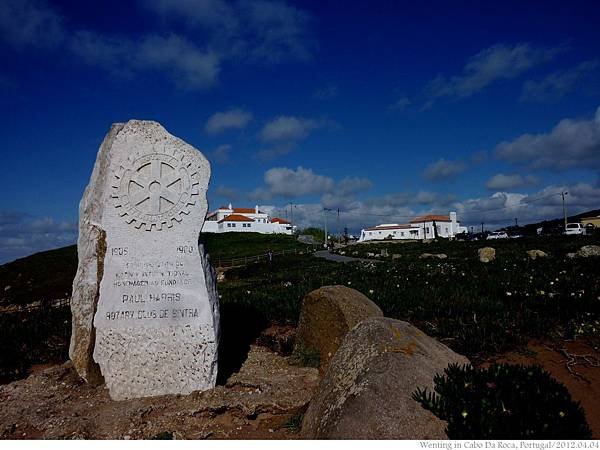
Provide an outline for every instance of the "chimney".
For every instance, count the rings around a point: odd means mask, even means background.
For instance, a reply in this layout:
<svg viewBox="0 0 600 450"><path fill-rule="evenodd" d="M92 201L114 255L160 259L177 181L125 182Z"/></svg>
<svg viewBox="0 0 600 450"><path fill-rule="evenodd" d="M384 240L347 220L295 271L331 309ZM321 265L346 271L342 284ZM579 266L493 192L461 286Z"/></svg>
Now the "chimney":
<svg viewBox="0 0 600 450"><path fill-rule="evenodd" d="M449 216L450 220L452 223L456 223L457 221L457 216L456 212L450 212Z"/></svg>
<svg viewBox="0 0 600 450"><path fill-rule="evenodd" d="M255 214L259 214L259 207L257 204L255 207Z"/></svg>
<svg viewBox="0 0 600 450"><path fill-rule="evenodd" d="M229 203L228 208L230 210L232 210L232 205L233 204Z"/></svg>

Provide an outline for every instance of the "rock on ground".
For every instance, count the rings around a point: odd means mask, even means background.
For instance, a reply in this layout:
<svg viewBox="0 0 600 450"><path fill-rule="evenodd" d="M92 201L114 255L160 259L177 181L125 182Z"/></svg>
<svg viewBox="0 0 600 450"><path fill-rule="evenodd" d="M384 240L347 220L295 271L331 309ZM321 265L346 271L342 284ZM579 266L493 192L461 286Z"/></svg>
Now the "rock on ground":
<svg viewBox="0 0 600 450"><path fill-rule="evenodd" d="M578 256L583 257L600 256L600 246L596 245L587 245L582 247L581 247L579 251L577 253Z"/></svg>
<svg viewBox="0 0 600 450"><path fill-rule="evenodd" d="M526 252L529 257L533 260L540 258L548 257L548 254L543 251L539 250L530 250Z"/></svg>
<svg viewBox="0 0 600 450"><path fill-rule="evenodd" d="M0 439L149 439L160 433L169 432L177 439L233 439L238 438L287 439L299 437L293 420L305 409L318 382L318 370L311 368L303 368L289 365L288 360L263 348L252 346L246 361L238 373L231 376L224 385L202 392L195 392L189 395L171 395L122 401L112 401L105 386L94 387L81 380L70 362L44 370L25 379L0 387Z"/></svg>
<svg viewBox="0 0 600 450"><path fill-rule="evenodd" d="M491 247L483 247L485 248L480 248L478 251L478 255L480 262L486 263L490 262L494 260L496 255L495 249Z"/></svg>
<svg viewBox="0 0 600 450"><path fill-rule="evenodd" d="M316 392L304 417L302 427L302 437L308 439L447 439L445 432L446 424L413 400L412 395L418 387L433 389L433 378L436 373L442 373L449 363L467 364L468 360L406 322L379 317L364 320L348 333L331 363Z"/></svg>
<svg viewBox="0 0 600 450"><path fill-rule="evenodd" d="M420 259L446 259L447 257L447 255L442 253L438 254L424 253L419 256Z"/></svg>
<svg viewBox="0 0 600 450"><path fill-rule="evenodd" d="M371 317L382 317L383 313L378 306L359 291L340 285L322 287L311 292L304 297L296 336L295 353L310 352L317 352L320 357L319 369L321 373L325 371L347 332L364 319Z"/></svg>

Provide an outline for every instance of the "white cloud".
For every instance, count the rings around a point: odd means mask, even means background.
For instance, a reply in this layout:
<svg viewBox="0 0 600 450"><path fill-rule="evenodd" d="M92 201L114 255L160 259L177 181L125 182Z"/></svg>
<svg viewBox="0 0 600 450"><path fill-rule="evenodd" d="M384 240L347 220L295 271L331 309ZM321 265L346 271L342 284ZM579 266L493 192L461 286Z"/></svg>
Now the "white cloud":
<svg viewBox="0 0 600 450"><path fill-rule="evenodd" d="M172 34L167 36L147 35L138 41L101 35L86 31L77 31L71 36L70 47L72 53L82 59L85 63L103 68L111 73L126 76L134 74L140 75L149 70L154 70L168 75L178 87L186 89L203 89L212 86L217 80L220 70L220 63L219 58L215 53L208 51L203 51L182 37Z"/></svg>
<svg viewBox="0 0 600 450"><path fill-rule="evenodd" d="M224 144L217 147L211 154L212 158L216 163L223 164L230 162L230 155L231 145L227 144Z"/></svg>
<svg viewBox="0 0 600 450"><path fill-rule="evenodd" d="M406 96L402 96L402 97L388 107L389 110L394 111L394 110L398 111L402 111L406 109L411 103L410 99Z"/></svg>
<svg viewBox="0 0 600 450"><path fill-rule="evenodd" d="M538 81L529 80L524 83L521 97L521 101L543 103L551 103L559 100L569 93L577 90L581 90L582 86L598 68L600 64L597 60L585 61L568 70L555 72Z"/></svg>
<svg viewBox="0 0 600 450"><path fill-rule="evenodd" d="M57 248L75 243L78 233L77 224L64 221L60 222L50 218L38 218L14 211L0 211L0 264L41 251Z"/></svg>
<svg viewBox="0 0 600 450"><path fill-rule="evenodd" d="M430 81L424 90L429 101L425 107L431 106L436 100L441 98L460 99L468 97L480 91L489 85L499 80L515 78L528 70L553 58L558 54L561 48L535 48L527 43L521 43L511 46L500 44L490 47L480 52L469 59L463 69L461 74L447 77L441 75Z"/></svg>
<svg viewBox="0 0 600 450"><path fill-rule="evenodd" d="M63 39L65 34L62 17L56 12L40 2L31 0L3 0L0 4L0 40L4 40L15 47L20 48L25 46L44 47L53 46L59 43Z"/></svg>
<svg viewBox="0 0 600 450"><path fill-rule="evenodd" d="M236 189L227 186L221 185L220 185L216 188L215 193L216 195L232 201L239 199L240 197Z"/></svg>
<svg viewBox="0 0 600 450"><path fill-rule="evenodd" d="M27 46L44 48L56 52L65 48L67 54L89 65L99 67L114 75L130 77L142 75L149 70L166 74L181 89L206 89L217 83L223 64L241 60L248 62L277 62L285 60L307 60L311 58L313 49L310 33L310 15L282 1L272 1L268 0L227 2L218 0L193 0L144 2L144 6L158 13L165 19L185 17L186 23L203 28L200 32L196 30L187 37L179 33L149 34L132 37L99 33L86 29L78 29L71 26L57 10L35 0L6 0L0 3L0 38L19 50Z"/></svg>
<svg viewBox="0 0 600 450"><path fill-rule="evenodd" d="M234 129L244 129L252 119L252 115L250 112L237 108L226 111L217 112L208 119L205 125L205 131L210 134L217 134Z"/></svg>
<svg viewBox="0 0 600 450"><path fill-rule="evenodd" d="M339 207L343 204L353 202L356 195L371 188L373 183L368 179L361 177L346 177L337 182L331 177L318 174L312 170L299 166L295 170L285 167L278 167L267 170L264 175L264 185L254 190L249 197L258 200L269 200L273 198L298 198L309 195L316 195L321 196L322 202L329 207Z"/></svg>
<svg viewBox="0 0 600 450"><path fill-rule="evenodd" d="M347 226L355 234L363 228L383 223L407 223L415 217L425 214L445 214L456 210L460 224L478 229L483 221L487 230L514 224L514 218L518 218L520 224L562 217L562 200L559 192L569 192L566 198L567 213L571 215L597 208L600 195L600 188L586 183L579 183L568 186L551 185L531 194L497 192L488 196L457 201L454 196L432 192L402 192L361 200L348 197L347 202L340 204L332 203L331 191L324 194L319 203L294 203L294 224L302 228L313 226L323 227L326 216L329 230L335 230L337 219L337 208L340 208L340 230ZM273 214L285 215L285 207L274 208ZM334 209L328 212L323 211L323 207Z"/></svg>
<svg viewBox="0 0 600 450"><path fill-rule="evenodd" d="M313 94L313 97L318 100L328 100L334 98L338 96L338 86L331 84L316 90Z"/></svg>
<svg viewBox="0 0 600 450"><path fill-rule="evenodd" d="M165 37L149 35L145 37L137 48L134 60L141 69L156 69L169 74L180 87L192 89L201 89L209 87L216 83L220 70L219 56L211 51L203 51L182 37L175 35L170 35Z"/></svg>
<svg viewBox="0 0 600 450"><path fill-rule="evenodd" d="M269 199L274 197L295 198L312 194L322 194L333 190L335 183L332 178L314 173L311 169L307 169L300 166L295 170L284 167L273 168L266 171L264 177L265 187L255 190L253 194L253 198L264 199Z"/></svg>
<svg viewBox="0 0 600 450"><path fill-rule="evenodd" d="M518 218L520 224L557 218L562 216L562 201L561 192L568 192L566 198L567 214L572 215L598 208L598 198L600 198L600 189L587 183L578 183L571 185L551 185L531 194L497 192L490 196L461 201L453 205L462 221L466 224L476 225L481 222L496 226L502 226L514 223L514 218Z"/></svg>
<svg viewBox="0 0 600 450"><path fill-rule="evenodd" d="M265 124L260 132L260 139L267 146L257 152L256 158L263 161L268 161L291 152L299 142L306 138L315 130L325 127L336 127L335 123L326 119L316 119L288 116L279 116Z"/></svg>
<svg viewBox="0 0 600 450"><path fill-rule="evenodd" d="M495 150L496 157L500 159L515 163L521 163L534 169L550 169L559 171L574 168L600 170L600 106L592 119L565 119L559 122L549 133L533 134L524 134L512 141L506 141L499 144Z"/></svg>
<svg viewBox="0 0 600 450"><path fill-rule="evenodd" d="M356 199L356 195L372 188L372 182L368 178L356 177L346 177L336 183L335 187L329 192L324 193L321 198L321 203L325 208L340 209L345 210L353 208L359 203Z"/></svg>
<svg viewBox="0 0 600 450"><path fill-rule="evenodd" d="M495 175L486 182L486 189L496 191L510 190L521 187L538 183L539 179L532 175L528 175L524 177L518 174L507 175L500 173Z"/></svg>
<svg viewBox="0 0 600 450"><path fill-rule="evenodd" d="M266 124L261 131L261 139L265 142L284 142L297 141L306 138L310 133L312 131L320 127L321 125L319 121L312 119L301 118L290 116L279 116Z"/></svg>
<svg viewBox="0 0 600 450"><path fill-rule="evenodd" d="M345 177L338 183L336 187L336 191L343 195L350 195L355 194L359 192L367 190L371 188L373 184L368 178L362 177Z"/></svg>
<svg viewBox="0 0 600 450"><path fill-rule="evenodd" d="M229 2L222 0L154 0L151 2L139 2L143 6L166 19L183 19L188 26L197 26L213 28L223 28L227 30L233 29L239 26L239 22L233 7Z"/></svg>
<svg viewBox="0 0 600 450"><path fill-rule="evenodd" d="M461 173L466 169L466 165L460 161L453 161L442 159L428 165L422 175L428 180L433 180L431 181L447 179L454 177Z"/></svg>
<svg viewBox="0 0 600 450"><path fill-rule="evenodd" d="M168 20L183 20L188 27L204 31L208 37L208 43L226 58L247 59L251 61L273 63L288 60L305 61L311 59L315 48L310 29L312 20L309 14L284 1L260 0L241 0L237 1L211 0L159 0L155 2L144 2L144 6Z"/></svg>

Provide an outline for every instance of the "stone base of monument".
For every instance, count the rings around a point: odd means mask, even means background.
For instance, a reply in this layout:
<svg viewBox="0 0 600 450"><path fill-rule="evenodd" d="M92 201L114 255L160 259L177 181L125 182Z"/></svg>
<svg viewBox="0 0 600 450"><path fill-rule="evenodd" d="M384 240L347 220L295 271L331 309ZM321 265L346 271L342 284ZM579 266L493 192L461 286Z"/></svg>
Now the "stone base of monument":
<svg viewBox="0 0 600 450"><path fill-rule="evenodd" d="M106 383L112 399L119 400L168 394L185 394L214 387L216 382L219 315L215 273L198 240L207 210L206 193L210 176L210 164L199 151L169 133L157 122L132 120L124 124L114 124L101 145L89 184L80 203L78 250L79 266L73 285L72 308L73 328L69 355L79 375L91 384Z"/></svg>
<svg viewBox="0 0 600 450"><path fill-rule="evenodd" d="M1 406L0 411L0 439L139 439L163 438L186 439L293 439L298 437L298 416L307 406L319 380L317 369L291 366L287 359L261 347L252 346L242 367L221 386L184 396L174 395L113 401L104 386L95 387L83 382L70 363L47 368L25 379L0 387Z"/></svg>

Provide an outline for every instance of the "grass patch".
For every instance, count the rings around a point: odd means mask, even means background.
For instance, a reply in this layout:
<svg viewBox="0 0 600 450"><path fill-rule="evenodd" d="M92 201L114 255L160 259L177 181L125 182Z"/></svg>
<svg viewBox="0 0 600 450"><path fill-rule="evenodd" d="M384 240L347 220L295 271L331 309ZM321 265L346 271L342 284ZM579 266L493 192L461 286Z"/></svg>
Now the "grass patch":
<svg viewBox="0 0 600 450"><path fill-rule="evenodd" d="M386 244L390 257L383 263L361 262L340 264L307 254L275 257L271 265L263 262L229 270L225 282L219 284L222 324L222 354L228 358L223 367L234 372L241 364L245 350L268 324L297 325L302 300L307 293L324 285L341 284L358 290L377 303L386 316L410 322L475 362L496 354L522 347L532 338L583 338L598 346L600 315L600 258L567 258L565 253L574 252L583 245L598 244L599 237L566 236L550 238L476 242L458 242L442 241L432 243ZM53 309L43 306L46 301L69 296L77 264L75 246L30 256L0 267L0 305L29 303L41 299L43 308L37 312L0 314L0 375L6 378L23 376L30 364L66 360L71 323L69 308ZM266 249L293 249L297 245L291 236L282 236L230 233L204 235L209 251L223 255L257 254ZM476 250L485 244L497 248L497 260L487 264L478 262ZM533 261L524 253L531 249L541 249L552 256ZM417 257L423 252L448 254L447 260L422 260ZM364 246L357 245L344 248L348 256ZM401 252L402 257L393 261L390 256Z"/></svg>
<svg viewBox="0 0 600 450"><path fill-rule="evenodd" d="M236 258L266 254L269 249L275 253L283 251L304 251L311 247L297 241L296 236L284 235L272 235L256 233L248 233L231 232L227 233L201 233L199 242L205 245L213 263L217 265L219 260L230 260Z"/></svg>

